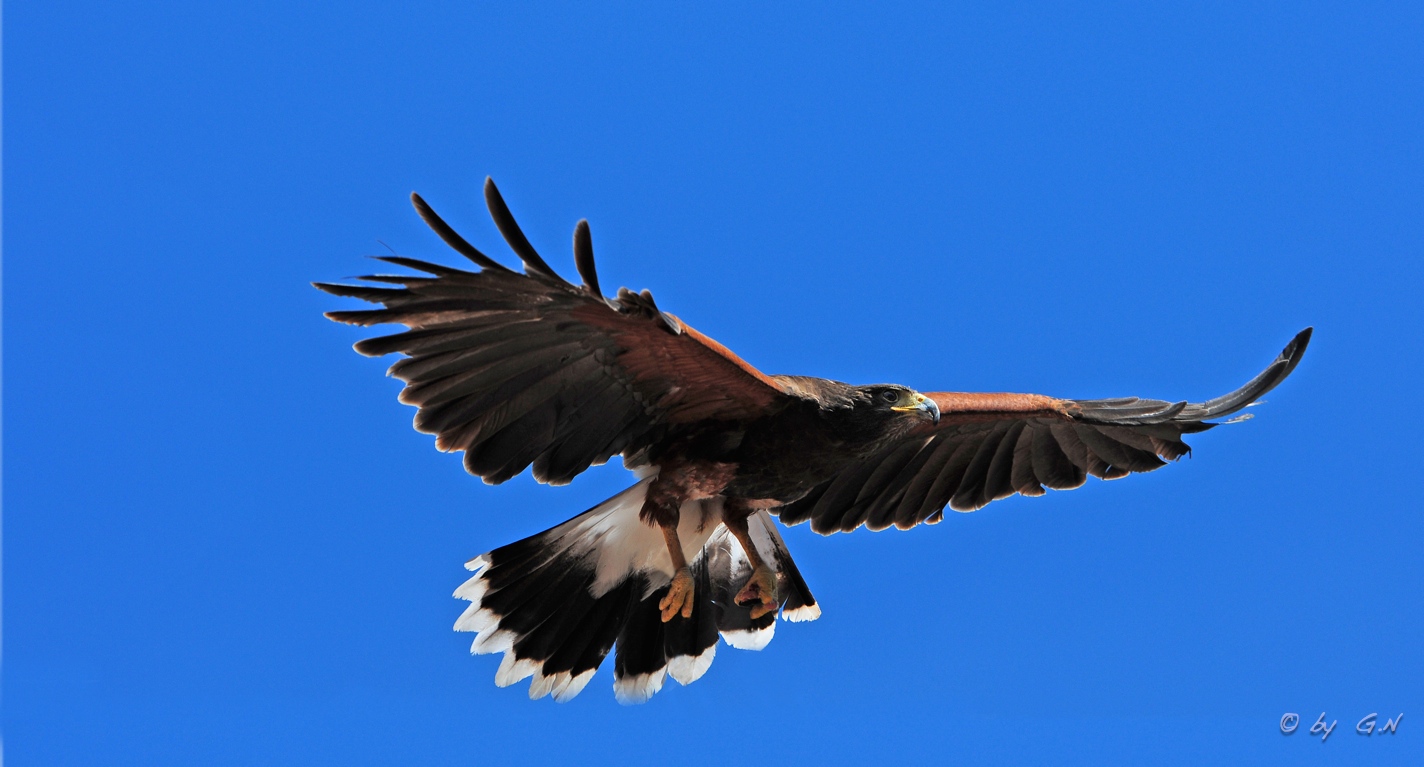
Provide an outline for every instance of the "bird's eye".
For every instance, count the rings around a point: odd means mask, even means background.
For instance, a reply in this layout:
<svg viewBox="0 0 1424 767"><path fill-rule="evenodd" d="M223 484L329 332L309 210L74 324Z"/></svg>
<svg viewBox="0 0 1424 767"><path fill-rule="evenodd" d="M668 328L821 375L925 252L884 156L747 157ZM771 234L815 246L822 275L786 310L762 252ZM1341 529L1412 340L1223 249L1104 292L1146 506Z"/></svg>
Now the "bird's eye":
<svg viewBox="0 0 1424 767"><path fill-rule="evenodd" d="M881 398L888 403L896 403L899 399L899 393L893 390L889 390L882 392Z"/></svg>

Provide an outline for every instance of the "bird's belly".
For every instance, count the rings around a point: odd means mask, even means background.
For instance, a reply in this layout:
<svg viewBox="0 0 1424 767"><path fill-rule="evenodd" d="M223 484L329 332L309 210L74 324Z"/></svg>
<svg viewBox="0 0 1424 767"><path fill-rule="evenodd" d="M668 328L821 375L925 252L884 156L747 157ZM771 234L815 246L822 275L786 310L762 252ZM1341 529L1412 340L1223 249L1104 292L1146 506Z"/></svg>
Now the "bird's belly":
<svg viewBox="0 0 1424 767"><path fill-rule="evenodd" d="M841 451L755 451L738 461L736 473L724 490L724 495L747 499L764 499L771 505L783 505L798 500L817 486L833 477L856 457Z"/></svg>

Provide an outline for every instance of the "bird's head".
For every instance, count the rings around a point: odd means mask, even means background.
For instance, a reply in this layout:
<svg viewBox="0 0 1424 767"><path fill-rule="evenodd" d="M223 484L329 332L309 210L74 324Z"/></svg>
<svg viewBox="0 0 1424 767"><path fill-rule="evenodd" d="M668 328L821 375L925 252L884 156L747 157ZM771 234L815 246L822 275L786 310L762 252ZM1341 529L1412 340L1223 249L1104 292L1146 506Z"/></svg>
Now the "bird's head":
<svg viewBox="0 0 1424 767"><path fill-rule="evenodd" d="M857 387L863 396L862 403L857 409L865 408L873 412L881 412L897 419L909 419L915 424L925 421L937 424L940 418L939 408L934 400L907 387L891 384L882 384Z"/></svg>

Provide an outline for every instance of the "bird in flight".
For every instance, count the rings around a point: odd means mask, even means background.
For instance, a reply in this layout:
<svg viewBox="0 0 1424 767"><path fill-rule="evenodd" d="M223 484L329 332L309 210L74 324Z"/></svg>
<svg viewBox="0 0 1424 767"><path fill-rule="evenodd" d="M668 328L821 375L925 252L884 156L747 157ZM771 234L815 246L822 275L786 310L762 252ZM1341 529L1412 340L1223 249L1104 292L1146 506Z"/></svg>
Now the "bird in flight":
<svg viewBox="0 0 1424 767"><path fill-rule="evenodd" d="M821 612L774 523L809 524L818 533L911 528L940 521L945 508L969 512L1011 495L1038 496L1083 485L1089 475L1107 480L1156 469L1189 453L1183 435L1205 431L1257 401L1292 373L1308 344L1311 328L1298 333L1264 371L1236 391L1196 404L1137 398L1074 400L1034 394L926 392L895 384L854 385L813 377L765 374L658 305L647 290L604 296L596 271L589 225L578 222L572 245L581 285L569 284L546 263L522 232L490 178L483 191L494 222L524 268L515 272L472 246L413 193L417 213L444 242L478 267L472 272L397 255L380 259L423 274L362 276L360 285L314 283L321 291L378 304L379 308L327 312L331 320L358 325L400 324L407 330L355 343L363 355L404 354L388 371L405 383L399 401L416 407L415 429L435 436L438 450L462 453L465 469L494 485L531 468L537 482L564 485L585 470L619 455L638 481L626 490L556 527L473 558L465 565L475 573L454 594L470 602L454 629L474 633L473 654L503 652L495 683L503 687L532 676L529 695L567 701L579 693L615 645L614 690L620 702L645 702L671 677L685 686L706 673L720 637L734 648L761 649L772 638L776 619L813 621Z"/></svg>

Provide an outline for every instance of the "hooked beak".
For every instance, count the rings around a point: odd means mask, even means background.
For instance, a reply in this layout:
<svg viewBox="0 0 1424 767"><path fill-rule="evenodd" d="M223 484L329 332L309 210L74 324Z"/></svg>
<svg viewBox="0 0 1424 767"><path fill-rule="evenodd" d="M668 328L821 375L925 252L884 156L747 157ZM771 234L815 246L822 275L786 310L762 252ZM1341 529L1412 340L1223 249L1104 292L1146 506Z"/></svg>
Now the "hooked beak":
<svg viewBox="0 0 1424 767"><path fill-rule="evenodd" d="M941 414L937 403L933 400L921 394L916 393L916 405L912 406L896 407L891 409L902 412L915 411L921 411L927 413L931 419L933 423L937 424L940 420Z"/></svg>
<svg viewBox="0 0 1424 767"><path fill-rule="evenodd" d="M940 410L936 402L932 399L919 394L920 408L926 411L930 416L934 424L938 424L940 420L941 416Z"/></svg>

